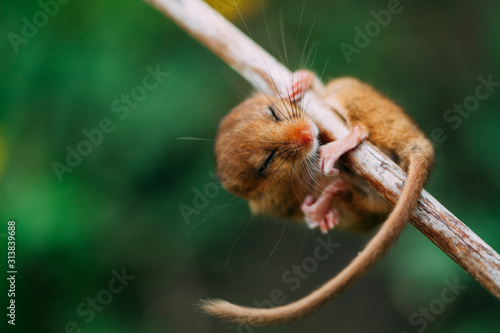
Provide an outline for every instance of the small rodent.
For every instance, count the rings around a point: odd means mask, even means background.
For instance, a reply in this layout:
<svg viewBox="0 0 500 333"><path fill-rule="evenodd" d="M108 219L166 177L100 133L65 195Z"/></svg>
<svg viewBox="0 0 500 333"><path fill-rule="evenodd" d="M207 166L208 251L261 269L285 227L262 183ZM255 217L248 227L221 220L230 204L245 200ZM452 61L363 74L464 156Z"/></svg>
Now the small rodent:
<svg viewBox="0 0 500 333"><path fill-rule="evenodd" d="M375 264L395 242L406 225L415 207L434 160L433 147L423 133L399 107L369 86L353 78L341 78L330 81L325 87L313 73L304 70L294 73L293 78L298 80L291 87L288 98L278 98L259 93L239 104L221 121L215 145L217 174L226 190L247 200L253 213L282 217L298 221L306 220L310 227L319 227L323 234L335 227L356 231L368 230L385 220L381 228L354 260L336 276L307 296L290 304L268 309L249 308L235 305L222 300L209 300L202 303L201 308L209 314L235 322L246 323L257 326L275 325L299 319L321 308L351 285ZM376 192L359 178L339 163L338 169L334 168L335 162L346 152L354 148L365 138L378 147L409 174L401 195L394 209ZM301 96L309 89L313 89L323 101L343 117L352 131L347 137L335 141L322 130L321 125L314 122L300 106Z"/></svg>

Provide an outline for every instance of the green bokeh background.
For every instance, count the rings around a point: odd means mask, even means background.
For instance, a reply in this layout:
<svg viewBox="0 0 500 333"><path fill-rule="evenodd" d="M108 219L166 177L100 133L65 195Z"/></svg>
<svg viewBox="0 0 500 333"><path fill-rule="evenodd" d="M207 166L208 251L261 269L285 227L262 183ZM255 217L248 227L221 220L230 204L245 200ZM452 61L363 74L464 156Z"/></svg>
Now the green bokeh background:
<svg viewBox="0 0 500 333"><path fill-rule="evenodd" d="M41 8L36 1L7 0L0 3L0 171L0 234L5 234L9 219L17 222L16 328L6 325L6 238L1 237L0 294L3 327L9 332L63 332L70 321L84 332L418 332L499 332L500 303L412 226L408 227L398 243L372 272L321 312L284 328L249 329L210 319L196 311L194 305L199 298L218 297L249 305L269 299L273 289L281 290L288 301L299 298L336 273L359 251L371 235L354 235L334 230L329 237L341 246L293 291L281 275L313 254L319 235L302 226L251 216L245 203L221 190L188 219L183 218L178 205L192 205L197 193L213 182L213 142L177 140L178 136L214 139L219 119L232 107L251 93L252 87L217 58L147 3L136 0L111 0L70 1L15 53L7 34L21 34L23 16L30 20ZM428 134L441 127L449 138L436 146L437 166L426 189L495 249L500 249L499 199L500 195L500 91L495 91L455 129L442 118L445 111L474 93L481 75L500 82L500 3L496 1L402 1L403 10L348 63L338 45L343 42L353 44L355 26L362 28L374 18L369 13L387 8L387 1L321 1L295 2L276 0L263 3L276 57L282 57L284 35L290 68L299 68L302 51L312 56L301 64L329 78L350 74L373 85L402 105ZM81 131L95 129L103 119L110 118L114 128L71 173L65 173L59 182L51 164L65 162L67 146L74 148L85 138ZM114 100L141 84L149 66L170 73L123 121L110 107ZM79 305L108 287L114 269L136 277L88 322L75 311ZM425 326L408 321L413 313L441 298L447 279L467 288ZM271 51L261 2L241 0L242 14L255 40ZM235 9L219 4L234 23L245 29ZM290 58L297 40L296 57Z"/></svg>

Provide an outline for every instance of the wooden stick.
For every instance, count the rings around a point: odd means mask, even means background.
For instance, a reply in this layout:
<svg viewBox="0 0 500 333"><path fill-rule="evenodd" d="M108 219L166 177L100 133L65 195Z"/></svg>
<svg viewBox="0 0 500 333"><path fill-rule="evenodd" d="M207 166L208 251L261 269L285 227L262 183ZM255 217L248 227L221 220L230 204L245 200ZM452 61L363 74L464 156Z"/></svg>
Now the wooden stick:
<svg viewBox="0 0 500 333"><path fill-rule="evenodd" d="M201 43L211 50L230 66L244 77L257 89L269 94L279 94L285 92L288 84L292 81L291 72L257 44L205 3L199 0L147 0L169 17ZM428 193L424 190L410 222L416 227L485 288L500 300L500 256L494 250ZM363 142L358 148L346 154L347 166L379 192L391 203L395 205L407 176L396 164L368 142ZM307 113L336 139L346 136L349 130L341 119L312 92L307 92L304 97Z"/></svg>

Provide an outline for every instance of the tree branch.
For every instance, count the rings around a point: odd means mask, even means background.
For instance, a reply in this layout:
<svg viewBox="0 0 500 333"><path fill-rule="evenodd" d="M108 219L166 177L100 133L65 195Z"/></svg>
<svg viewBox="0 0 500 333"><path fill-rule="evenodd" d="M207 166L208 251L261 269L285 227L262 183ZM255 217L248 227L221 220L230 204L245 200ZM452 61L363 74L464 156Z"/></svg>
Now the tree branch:
<svg viewBox="0 0 500 333"><path fill-rule="evenodd" d="M169 17L201 43L211 50L230 66L244 77L256 88L266 93L275 95L285 91L288 83L292 81L291 72L268 53L205 3L199 0L147 0ZM494 250L428 193L424 189L410 222L491 293L500 300L500 256ZM407 176L394 162L384 155L374 146L368 142L363 142L358 148L346 154L347 166L379 192L393 205L399 197ZM329 134L338 139L347 135L349 131L343 121L312 92L307 92L303 98L307 99L306 110Z"/></svg>

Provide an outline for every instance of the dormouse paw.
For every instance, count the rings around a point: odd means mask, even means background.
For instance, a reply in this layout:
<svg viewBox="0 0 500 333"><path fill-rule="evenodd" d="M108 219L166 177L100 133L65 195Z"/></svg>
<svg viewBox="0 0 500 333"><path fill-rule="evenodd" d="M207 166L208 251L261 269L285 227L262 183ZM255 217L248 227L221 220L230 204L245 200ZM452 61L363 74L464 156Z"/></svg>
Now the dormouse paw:
<svg viewBox="0 0 500 333"><path fill-rule="evenodd" d="M288 96L290 103L294 103L298 101L302 98L304 94L312 85L314 81L314 75L312 72L305 70L300 70L292 74L293 79L292 80L293 84L288 91L289 96Z"/></svg>
<svg viewBox="0 0 500 333"><path fill-rule="evenodd" d="M334 167L334 165L340 156L335 156L334 151L332 152L333 149L328 149L328 147L322 146L319 151L320 151L320 156L319 165L321 172L322 172L326 175L331 176L335 176L339 174L339 170Z"/></svg>
<svg viewBox="0 0 500 333"><path fill-rule="evenodd" d="M334 168L334 165L341 156L348 151L356 147L361 141L367 137L367 134L361 130L359 126L355 126L347 137L328 143L320 147L319 150L320 155L319 164L320 170L325 174L331 176L337 175L339 173L338 169Z"/></svg>
<svg viewBox="0 0 500 333"><path fill-rule="evenodd" d="M338 225L339 221L339 217L338 212L335 208L330 208L326 211L322 208L323 204L315 200L314 196L307 196L302 206L302 210L304 213L306 222L311 229L319 227L320 231L325 234L330 230L334 228Z"/></svg>

